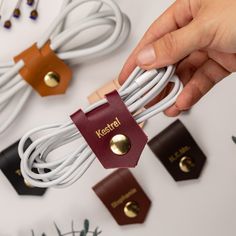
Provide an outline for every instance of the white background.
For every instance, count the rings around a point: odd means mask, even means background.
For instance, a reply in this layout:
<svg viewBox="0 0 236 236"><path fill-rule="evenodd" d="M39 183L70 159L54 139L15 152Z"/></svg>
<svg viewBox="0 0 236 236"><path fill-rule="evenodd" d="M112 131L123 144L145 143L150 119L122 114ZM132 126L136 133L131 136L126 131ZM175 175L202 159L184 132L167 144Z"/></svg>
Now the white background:
<svg viewBox="0 0 236 236"><path fill-rule="evenodd" d="M64 232L69 230L71 220L75 220L77 226L81 225L84 218L89 218L94 227L99 225L103 232L103 236L130 235L141 236L145 235L166 236L224 236L236 236L236 146L231 140L231 136L236 133L236 81L233 75L221 83L194 107L191 112L180 117L207 156L208 161L199 180L176 183L147 147L137 168L132 171L148 195L152 200L153 204L146 221L143 225L138 225L123 227L118 226L92 190L91 187L111 172L104 170L97 160L82 179L69 188L61 190L50 189L43 198L18 196L2 173L0 173L0 236L21 236L31 235L29 229L33 228L38 236L44 231L51 235L55 235L53 221L57 222ZM4 149L18 139L27 131L33 127L54 122L63 122L66 117L81 106L85 107L87 103L86 96L95 89L117 76L126 58L151 22L165 10L173 2L169 0L117 0L122 9L128 14L132 22L132 33L127 43L119 50L112 55L74 68L74 80L66 95L57 97L43 99L34 94L15 123L6 134L0 137L0 150ZM41 0L39 9L40 17L37 23L28 20L29 9L25 6L22 20L18 22L14 21L14 28L9 32L0 27L0 60L5 62L35 41L45 30L58 13L62 0ZM150 139L175 120L168 118L161 114L150 120L145 129Z"/></svg>

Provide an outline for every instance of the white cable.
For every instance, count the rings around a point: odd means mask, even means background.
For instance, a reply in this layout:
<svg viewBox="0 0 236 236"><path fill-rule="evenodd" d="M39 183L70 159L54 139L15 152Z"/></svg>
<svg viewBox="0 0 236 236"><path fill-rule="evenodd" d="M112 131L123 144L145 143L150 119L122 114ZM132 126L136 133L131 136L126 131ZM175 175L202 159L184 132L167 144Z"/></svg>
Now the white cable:
<svg viewBox="0 0 236 236"><path fill-rule="evenodd" d="M69 119L63 124L56 124L39 127L32 130L23 136L19 144L19 154L21 158L21 169L23 177L33 186L42 187L63 187L71 185L81 177L87 170L96 158L94 154L72 121ZM123 101L135 119L138 124L163 111L175 103L177 97L181 91L183 86L179 79L174 75L175 67L171 66L158 70L144 71L139 68L135 69L128 79L118 91ZM160 94L169 82L174 83L172 90L164 99L135 116L134 114ZM106 98L86 108L83 112L88 112L106 103ZM24 146L28 137L35 141L24 151ZM60 150L63 146L67 151ZM59 154L53 152L58 150Z"/></svg>
<svg viewBox="0 0 236 236"><path fill-rule="evenodd" d="M72 64L79 63L108 54L116 49L127 40L130 30L130 22L127 16L123 14L117 4L112 0L64 0L63 5L63 9L42 37L37 42L37 47L41 49L50 38L51 42L50 46L60 59L64 60L68 64ZM15 64L13 60L6 63L0 63L0 134L4 132L13 122L19 114L32 92L32 88L22 78L19 72L24 67L24 63L22 60ZM87 15L82 18L77 22L66 24L72 12L75 13L81 14L81 6L92 2L94 5ZM100 29L100 27L104 27L96 35L82 40L79 36L85 31L93 29Z"/></svg>

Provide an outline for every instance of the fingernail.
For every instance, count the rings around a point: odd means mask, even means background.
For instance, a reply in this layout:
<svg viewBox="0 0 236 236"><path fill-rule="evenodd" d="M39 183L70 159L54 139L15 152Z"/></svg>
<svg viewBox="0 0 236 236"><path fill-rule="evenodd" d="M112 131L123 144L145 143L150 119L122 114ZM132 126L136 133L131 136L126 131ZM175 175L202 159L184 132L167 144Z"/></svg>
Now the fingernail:
<svg viewBox="0 0 236 236"><path fill-rule="evenodd" d="M151 45L146 46L144 49L141 50L137 56L137 63L140 65L148 66L153 64L156 60L156 54L153 46Z"/></svg>
<svg viewBox="0 0 236 236"><path fill-rule="evenodd" d="M181 112L174 104L173 106L172 106L165 111L165 113L167 116L174 117L178 116Z"/></svg>

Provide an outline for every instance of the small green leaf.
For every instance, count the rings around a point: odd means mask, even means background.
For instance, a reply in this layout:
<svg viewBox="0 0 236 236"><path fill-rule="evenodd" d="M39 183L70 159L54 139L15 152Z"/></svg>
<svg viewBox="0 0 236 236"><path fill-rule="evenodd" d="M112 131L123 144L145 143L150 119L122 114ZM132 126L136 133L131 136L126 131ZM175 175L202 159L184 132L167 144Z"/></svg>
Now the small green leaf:
<svg viewBox="0 0 236 236"><path fill-rule="evenodd" d="M59 228L55 222L54 221L54 225L56 229L59 236L62 236L62 234Z"/></svg>
<svg viewBox="0 0 236 236"><path fill-rule="evenodd" d="M103 232L98 230L100 229L97 227L94 232L93 235L94 236L96 236L102 233Z"/></svg>
<svg viewBox="0 0 236 236"><path fill-rule="evenodd" d="M236 137L234 136L232 136L232 139L235 144L236 144Z"/></svg>
<svg viewBox="0 0 236 236"><path fill-rule="evenodd" d="M89 229L89 220L85 219L84 222L84 229L85 233L88 233Z"/></svg>
<svg viewBox="0 0 236 236"><path fill-rule="evenodd" d="M72 236L75 236L74 223L72 220L71 226L72 232L71 231Z"/></svg>
<svg viewBox="0 0 236 236"><path fill-rule="evenodd" d="M96 227L94 232L90 231L92 230L89 231L90 223L88 219L85 219L84 222L84 229L80 230L82 231L77 230L76 231L74 227L74 223L72 220L71 225L71 232L69 232L62 234L61 230L59 228L55 222L54 223L55 228L57 232L58 236L70 236L68 235L74 236L78 234L81 236L87 236L91 235L96 236L100 235L103 232L97 227ZM32 236L35 236L35 234L33 230L31 230ZM46 233L42 233L41 236L47 236Z"/></svg>

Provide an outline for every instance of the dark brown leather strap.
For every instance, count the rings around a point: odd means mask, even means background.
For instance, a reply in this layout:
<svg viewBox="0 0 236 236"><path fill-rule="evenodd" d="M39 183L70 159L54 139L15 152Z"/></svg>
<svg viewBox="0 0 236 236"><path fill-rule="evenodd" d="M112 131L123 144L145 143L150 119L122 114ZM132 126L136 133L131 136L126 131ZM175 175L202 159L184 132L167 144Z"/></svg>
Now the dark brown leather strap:
<svg viewBox="0 0 236 236"><path fill-rule="evenodd" d="M153 152L166 168L173 178L177 181L192 179L199 177L206 160L206 157L193 138L181 121L177 120L156 136L151 140L147 143Z"/></svg>
<svg viewBox="0 0 236 236"><path fill-rule="evenodd" d="M37 48L36 44L27 49L13 59L16 62L23 60L25 65L20 71L20 73L24 80L26 80L41 96L45 96L56 95L65 93L65 92L72 77L72 73L69 67L60 59L57 56L50 47L50 41L40 49ZM45 82L45 76L49 74L50 73L56 76L58 80L58 85L53 87L49 87Z"/></svg>
<svg viewBox="0 0 236 236"><path fill-rule="evenodd" d="M117 170L93 187L93 189L97 195L112 215L119 225L125 225L139 223L143 223L146 218L151 205L151 201L150 200L132 174L128 169L120 169Z"/></svg>

